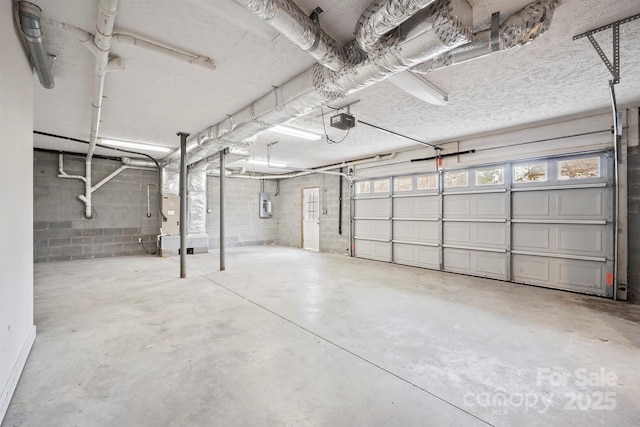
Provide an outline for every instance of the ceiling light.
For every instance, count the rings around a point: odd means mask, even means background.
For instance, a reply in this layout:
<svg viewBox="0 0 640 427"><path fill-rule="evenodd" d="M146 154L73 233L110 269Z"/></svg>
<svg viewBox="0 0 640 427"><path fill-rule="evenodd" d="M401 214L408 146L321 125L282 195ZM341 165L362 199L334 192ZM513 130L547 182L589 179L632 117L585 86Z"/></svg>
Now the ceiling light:
<svg viewBox="0 0 640 427"><path fill-rule="evenodd" d="M254 165L266 166L274 168L285 168L288 166L287 165L283 163L273 162L269 162L261 160L247 159L245 161Z"/></svg>
<svg viewBox="0 0 640 427"><path fill-rule="evenodd" d="M107 145L115 147L135 149L146 151L164 152L165 153L171 151L171 148L167 147L135 142L116 140L100 138L100 144Z"/></svg>
<svg viewBox="0 0 640 427"><path fill-rule="evenodd" d="M302 130L281 125L276 125L269 129L273 131L291 136L297 137L310 140L319 140L321 137L321 135L314 133Z"/></svg>
<svg viewBox="0 0 640 427"><path fill-rule="evenodd" d="M408 71L397 73L389 77L389 81L409 94L425 102L436 105L447 105L448 100L448 96L437 87L422 76Z"/></svg>

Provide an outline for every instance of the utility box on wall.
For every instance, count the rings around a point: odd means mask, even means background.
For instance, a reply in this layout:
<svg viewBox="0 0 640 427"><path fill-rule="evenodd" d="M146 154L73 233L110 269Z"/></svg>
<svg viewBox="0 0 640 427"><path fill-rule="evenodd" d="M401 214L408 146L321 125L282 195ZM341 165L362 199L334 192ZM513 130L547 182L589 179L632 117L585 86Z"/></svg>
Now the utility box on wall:
<svg viewBox="0 0 640 427"><path fill-rule="evenodd" d="M259 218L272 218L272 204L270 200L270 194L266 192L259 192Z"/></svg>
<svg viewBox="0 0 640 427"><path fill-rule="evenodd" d="M173 194L163 194L161 207L162 217L160 226L161 230L161 234L170 235L180 235L180 199L179 195Z"/></svg>

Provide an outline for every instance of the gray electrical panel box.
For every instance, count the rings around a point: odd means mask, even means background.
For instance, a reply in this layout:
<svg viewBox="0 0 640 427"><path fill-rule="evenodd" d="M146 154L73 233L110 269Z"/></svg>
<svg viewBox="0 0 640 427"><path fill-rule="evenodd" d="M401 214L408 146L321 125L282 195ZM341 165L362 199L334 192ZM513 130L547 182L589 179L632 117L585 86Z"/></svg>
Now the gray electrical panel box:
<svg viewBox="0 0 640 427"><path fill-rule="evenodd" d="M259 192L259 218L272 218L272 204L270 200L270 194L266 192Z"/></svg>
<svg viewBox="0 0 640 427"><path fill-rule="evenodd" d="M169 235L180 235L180 196L173 194L163 194L161 207L162 217L162 221L160 226L162 234Z"/></svg>

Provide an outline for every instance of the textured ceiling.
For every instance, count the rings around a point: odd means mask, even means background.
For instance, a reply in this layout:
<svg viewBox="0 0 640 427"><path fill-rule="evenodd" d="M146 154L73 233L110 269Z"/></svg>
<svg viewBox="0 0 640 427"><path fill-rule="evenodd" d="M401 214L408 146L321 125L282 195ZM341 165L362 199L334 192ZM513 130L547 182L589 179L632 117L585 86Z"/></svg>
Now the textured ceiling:
<svg viewBox="0 0 640 427"><path fill-rule="evenodd" d="M120 0L115 32L131 33L212 58L218 67L213 71L165 58L132 46L116 45L111 52L124 60L127 69L107 75L100 135L106 137L152 142L173 147L178 146L177 130L195 133L215 124L311 66L313 59L232 0L141 1ZM361 100L350 111L359 118L427 142L443 142L471 135L609 107L608 82L611 77L587 39L574 42L571 36L640 12L638 0L561 0L548 33L528 46L487 56L472 62L442 69L429 74L427 78L450 96L448 106L435 106L419 101L388 82L381 82L335 104L340 107L350 101ZM44 9L47 50L58 57L53 66L56 87L50 91L40 87L35 77L35 130L87 140L90 127L90 98L94 61L88 51L57 23L62 22L94 32L98 0L34 0ZM256 158L266 159L266 144L274 142L272 160L302 167L318 166L414 146L413 141L389 135L360 124L339 144L329 144L323 140L310 142L268 132L260 133L252 153ZM640 104L640 19L621 26L621 82L616 88L620 104ZM321 16L322 27L342 44L352 41L355 22L371 0L296 0L305 13L319 5L325 12ZM491 13L499 10L504 17L523 8L528 0L468 0L473 9L475 31L488 27ZM84 145L35 135L35 147L73 151L87 150ZM323 133L320 111L292 121L293 125ZM597 35L606 52L611 53L610 31ZM343 137L345 132L328 127L329 136L336 141ZM97 153L114 154L108 149Z"/></svg>

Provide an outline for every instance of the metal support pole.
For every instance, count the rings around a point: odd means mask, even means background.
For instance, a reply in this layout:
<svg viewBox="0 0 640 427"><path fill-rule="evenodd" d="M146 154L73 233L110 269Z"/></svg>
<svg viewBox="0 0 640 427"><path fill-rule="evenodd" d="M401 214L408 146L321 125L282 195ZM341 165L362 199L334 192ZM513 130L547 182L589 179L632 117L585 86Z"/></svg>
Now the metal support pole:
<svg viewBox="0 0 640 427"><path fill-rule="evenodd" d="M220 223L219 231L220 233L220 271L224 271L226 267L225 264L225 223L224 216L225 184L226 176L225 169L226 171L225 159L227 150L225 147L220 153L219 161L220 161L220 194L219 198L220 200L220 215L219 213Z"/></svg>
<svg viewBox="0 0 640 427"><path fill-rule="evenodd" d="M186 245L187 223L187 164L186 160L187 154L186 146L187 142L187 137L191 134L183 132L178 132L177 135L180 136L180 176L179 181L180 191L180 278L186 278Z"/></svg>

